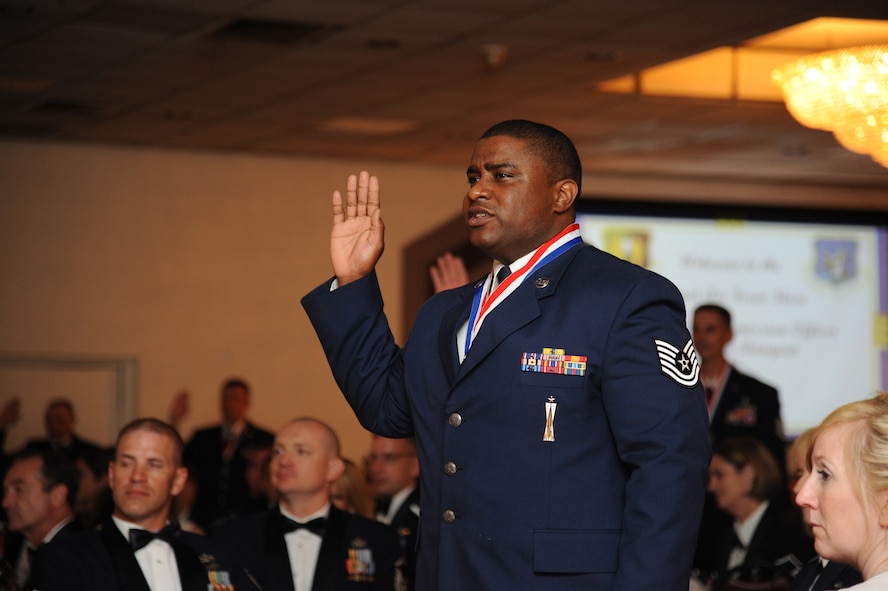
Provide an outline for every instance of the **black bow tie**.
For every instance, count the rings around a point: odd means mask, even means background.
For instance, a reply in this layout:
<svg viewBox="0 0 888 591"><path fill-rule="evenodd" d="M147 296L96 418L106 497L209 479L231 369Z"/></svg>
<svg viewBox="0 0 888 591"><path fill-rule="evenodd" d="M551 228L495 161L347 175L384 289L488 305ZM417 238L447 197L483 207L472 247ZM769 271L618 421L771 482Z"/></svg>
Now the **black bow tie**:
<svg viewBox="0 0 888 591"><path fill-rule="evenodd" d="M175 521L168 524L158 532L150 532L146 530L134 528L129 530L129 536L130 544L135 552L146 546L154 539L159 539L171 544L178 536L181 530L178 522Z"/></svg>
<svg viewBox="0 0 888 591"><path fill-rule="evenodd" d="M296 531L300 529L305 529L319 536L323 537L326 524L326 519L320 517L304 523L292 520L281 514L280 523L281 530L285 533Z"/></svg>

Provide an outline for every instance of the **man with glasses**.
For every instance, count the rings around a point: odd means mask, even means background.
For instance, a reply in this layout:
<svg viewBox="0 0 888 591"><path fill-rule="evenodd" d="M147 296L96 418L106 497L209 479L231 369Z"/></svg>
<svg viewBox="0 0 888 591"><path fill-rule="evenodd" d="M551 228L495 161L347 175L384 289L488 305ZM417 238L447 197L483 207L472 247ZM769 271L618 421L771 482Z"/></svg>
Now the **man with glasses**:
<svg viewBox="0 0 888 591"><path fill-rule="evenodd" d="M413 589L416 557L416 538L419 522L420 505L418 481L419 475L419 466L415 438L395 439L374 435L371 440L370 453L365 457L366 471L369 487L376 500L376 519L391 526L398 533L404 560L402 571L407 589Z"/></svg>

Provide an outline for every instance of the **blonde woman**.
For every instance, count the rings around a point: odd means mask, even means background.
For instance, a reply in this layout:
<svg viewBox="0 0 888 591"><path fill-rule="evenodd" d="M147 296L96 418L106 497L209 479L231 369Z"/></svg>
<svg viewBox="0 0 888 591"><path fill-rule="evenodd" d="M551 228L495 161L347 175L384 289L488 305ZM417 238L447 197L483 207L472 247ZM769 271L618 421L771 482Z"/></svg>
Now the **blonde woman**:
<svg viewBox="0 0 888 591"><path fill-rule="evenodd" d="M847 404L832 412L817 429L809 458L810 474L804 479L795 501L807 510L817 553L823 558L844 562L857 568L863 574L864 582L849 588L858 591L888 590L888 392L882 392L873 398Z"/></svg>

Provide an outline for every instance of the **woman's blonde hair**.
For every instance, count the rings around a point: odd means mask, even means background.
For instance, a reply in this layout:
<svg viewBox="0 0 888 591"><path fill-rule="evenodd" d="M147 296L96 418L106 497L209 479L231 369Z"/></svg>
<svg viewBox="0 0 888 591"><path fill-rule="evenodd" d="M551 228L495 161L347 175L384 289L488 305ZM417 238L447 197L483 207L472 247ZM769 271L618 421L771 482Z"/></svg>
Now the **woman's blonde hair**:
<svg viewBox="0 0 888 591"><path fill-rule="evenodd" d="M866 511L873 507L873 502L878 494L888 489L888 392L880 392L871 398L852 402L842 406L830 413L816 430L806 461L809 472L812 467L812 451L818 437L828 429L849 424L858 423L857 428L850 430L845 453L851 475L856 478L853 484Z"/></svg>

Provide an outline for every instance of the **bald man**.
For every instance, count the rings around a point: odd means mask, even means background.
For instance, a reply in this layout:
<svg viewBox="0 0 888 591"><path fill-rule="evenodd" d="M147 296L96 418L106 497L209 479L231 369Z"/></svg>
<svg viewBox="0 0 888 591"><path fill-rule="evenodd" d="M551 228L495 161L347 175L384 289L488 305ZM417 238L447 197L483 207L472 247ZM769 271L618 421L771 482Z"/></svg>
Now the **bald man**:
<svg viewBox="0 0 888 591"><path fill-rule="evenodd" d="M330 503L330 487L344 471L338 438L328 425L314 418L299 418L288 423L278 431L275 437L270 467L271 483L279 497L279 505L264 512L240 517L220 527L216 534L223 541L236 548L262 589L267 591L376 590L390 591L395 585L396 564L400 555L397 535L385 525L357 515L341 511Z"/></svg>

